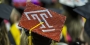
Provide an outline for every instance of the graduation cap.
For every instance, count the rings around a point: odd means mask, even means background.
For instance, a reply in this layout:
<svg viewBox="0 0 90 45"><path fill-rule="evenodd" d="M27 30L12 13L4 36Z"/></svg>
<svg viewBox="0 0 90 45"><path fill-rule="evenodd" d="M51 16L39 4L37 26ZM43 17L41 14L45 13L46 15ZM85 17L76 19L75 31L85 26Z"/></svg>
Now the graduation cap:
<svg viewBox="0 0 90 45"><path fill-rule="evenodd" d="M75 8L74 11L78 13L84 17L88 19L90 18L90 11L89 13L90 9L90 3L87 3L86 5Z"/></svg>
<svg viewBox="0 0 90 45"><path fill-rule="evenodd" d="M9 20L13 7L10 6L2 3L0 5L0 23L4 20L2 19L6 19Z"/></svg>
<svg viewBox="0 0 90 45"><path fill-rule="evenodd" d="M87 3L86 5L75 8L74 11L78 13L87 19L84 27L85 31L90 38L90 28L89 30L90 24L90 3Z"/></svg>
<svg viewBox="0 0 90 45"><path fill-rule="evenodd" d="M32 32L34 32L45 37L47 37L51 39L56 41L60 41L60 36L62 28L66 19L66 17L53 11L47 9L33 4L29 2L28 2L26 6L26 9L25 9L23 14L20 20L19 25L20 26L28 30L32 29L35 25L38 26L36 25L42 22L45 22L43 23L39 26L33 29Z"/></svg>

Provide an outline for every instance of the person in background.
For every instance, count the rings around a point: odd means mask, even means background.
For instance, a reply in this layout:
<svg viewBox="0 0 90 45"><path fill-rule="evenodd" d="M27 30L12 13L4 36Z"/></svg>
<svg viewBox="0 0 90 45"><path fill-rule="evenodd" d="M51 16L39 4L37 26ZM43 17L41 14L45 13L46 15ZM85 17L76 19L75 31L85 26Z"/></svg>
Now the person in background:
<svg viewBox="0 0 90 45"><path fill-rule="evenodd" d="M2 0L0 1L1 3L0 3L0 9L1 11L0 11L0 18L3 18L4 17L5 20L3 21L4 22L6 27L5 27L7 32L8 31L7 33L5 32L7 34L7 37L9 37L10 43L11 45L20 45L20 31L18 26L18 21L19 21L21 15L20 14L16 9L13 7L12 6L9 6L9 4L7 4L8 3L8 1L6 2L6 0ZM10 26L8 27L8 26ZM6 3L5 2L6 2ZM14 32L15 31L15 32ZM3 33L3 32L2 32ZM9 42L9 41L8 42ZM4 42L3 43L4 43Z"/></svg>
<svg viewBox="0 0 90 45"><path fill-rule="evenodd" d="M82 2L80 2L80 0L79 0L78 4L76 4L77 2L76 0L73 0L75 2L75 4L71 0L59 0L60 4L62 4L63 10L64 10L63 15L66 15L67 16L66 23L65 25L67 26L68 33L69 33L72 39L72 42L71 43L75 42L74 45L76 42L80 42L80 44L79 45L83 44L84 41L82 38L80 38L80 36L83 30L83 24L82 23L83 21L82 21L82 17L72 9L75 9L76 7L85 5L87 3L87 1L82 3ZM65 3L64 1L66 1ZM78 38L79 40L77 40ZM76 45L78 45L77 43ZM84 3L85 3L85 4ZM83 34L82 34L83 35ZM83 37L83 36L82 36Z"/></svg>
<svg viewBox="0 0 90 45"><path fill-rule="evenodd" d="M10 43L7 32L4 22L1 22L1 20L0 20L0 45L10 45ZM1 18L0 18L1 19Z"/></svg>
<svg viewBox="0 0 90 45"><path fill-rule="evenodd" d="M15 42L16 45L20 45L20 33L21 35L20 31L20 27L18 25L19 20L21 16L19 12L15 9L13 9L13 10L10 17L11 21L12 24L9 32L11 33L12 37Z"/></svg>
<svg viewBox="0 0 90 45"><path fill-rule="evenodd" d="M3 3L4 1L5 0L0 0L0 45L10 45L11 43L9 40L7 29L6 29L4 20L9 20L10 19L10 15L12 11L13 7L12 7L8 5Z"/></svg>
<svg viewBox="0 0 90 45"><path fill-rule="evenodd" d="M90 5L90 0L84 0L81 2L86 2L86 4L82 6L77 7L73 10L82 16L85 18L83 19L86 19L84 27L83 31L84 29L83 33L84 31L83 37L84 35L84 41L88 42L89 45L90 45L90 32L89 34L90 30L89 28L90 26L90 7L89 9Z"/></svg>

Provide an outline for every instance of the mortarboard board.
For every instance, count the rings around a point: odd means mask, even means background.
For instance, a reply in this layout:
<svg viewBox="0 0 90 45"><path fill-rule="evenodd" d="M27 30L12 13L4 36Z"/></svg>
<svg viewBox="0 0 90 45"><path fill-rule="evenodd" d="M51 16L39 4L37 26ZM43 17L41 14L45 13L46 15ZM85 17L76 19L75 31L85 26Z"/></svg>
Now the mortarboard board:
<svg viewBox="0 0 90 45"><path fill-rule="evenodd" d="M0 23L4 20L2 19L6 19L9 20L13 7L10 6L2 3L0 5Z"/></svg>
<svg viewBox="0 0 90 45"><path fill-rule="evenodd" d="M84 17L88 19L89 17L90 19L90 11L89 13L90 9L90 3L87 3L86 5L75 8L74 11L78 13Z"/></svg>
<svg viewBox="0 0 90 45"><path fill-rule="evenodd" d="M87 3L86 5L75 8L74 11L78 13L82 16L86 18L86 20L85 24L84 29L88 36L90 37L90 28L89 30L90 24L90 3Z"/></svg>
<svg viewBox="0 0 90 45"><path fill-rule="evenodd" d="M60 34L63 26L66 19L66 17L62 15L47 9L33 4L29 2L28 2L26 6L26 9L25 9L23 14L20 20L19 25L20 26L28 30L29 30L33 27L41 22L42 22L42 19L45 23L42 24L33 30L31 31L34 32L40 35L47 37L56 41L59 41L60 39Z"/></svg>

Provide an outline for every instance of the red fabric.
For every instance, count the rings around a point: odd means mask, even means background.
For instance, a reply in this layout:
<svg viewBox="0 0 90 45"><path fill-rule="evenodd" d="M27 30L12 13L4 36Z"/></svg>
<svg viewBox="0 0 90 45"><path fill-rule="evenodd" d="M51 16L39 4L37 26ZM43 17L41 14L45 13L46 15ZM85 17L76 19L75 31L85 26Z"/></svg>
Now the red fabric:
<svg viewBox="0 0 90 45"><path fill-rule="evenodd" d="M38 11L43 10L47 10L45 8L35 5L29 2L28 2L25 10L24 11L24 12L19 23L19 27L20 26L24 28L29 30L36 25L40 23L37 19L33 19L31 15L33 14L37 14L37 15L40 19L44 21L44 26L47 28L41 28L40 29L41 25L33 30L32 31L37 33L43 36L47 37L56 41L60 41L60 34L63 26L66 19L66 17L62 15L57 13L50 10L48 10L52 16L53 17L50 17L48 12L47 11L43 12L29 13L28 15L31 20L28 20L28 19L25 14L25 12ZM44 15L44 17L50 26L54 26L52 28L48 28L48 27L43 19L44 18L40 18L42 17L39 15L43 13L45 14L49 17L47 19ZM45 32L41 31L44 30L49 30L47 29L52 30L50 29L55 29L55 31ZM35 15L34 17L36 18Z"/></svg>

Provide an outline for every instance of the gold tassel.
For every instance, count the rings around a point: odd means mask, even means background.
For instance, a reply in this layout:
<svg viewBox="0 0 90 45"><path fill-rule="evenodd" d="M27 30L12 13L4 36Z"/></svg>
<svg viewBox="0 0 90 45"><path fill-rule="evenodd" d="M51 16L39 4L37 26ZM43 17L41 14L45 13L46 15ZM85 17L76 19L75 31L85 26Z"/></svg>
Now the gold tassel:
<svg viewBox="0 0 90 45"><path fill-rule="evenodd" d="M29 33L29 38L28 36L29 41L29 45L32 45L32 41L31 30Z"/></svg>
<svg viewBox="0 0 90 45"><path fill-rule="evenodd" d="M29 34L29 38L28 36L29 41L29 45L32 45L32 40L31 31L37 27L44 23L45 22L40 22L40 23L30 29Z"/></svg>

